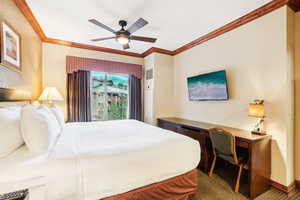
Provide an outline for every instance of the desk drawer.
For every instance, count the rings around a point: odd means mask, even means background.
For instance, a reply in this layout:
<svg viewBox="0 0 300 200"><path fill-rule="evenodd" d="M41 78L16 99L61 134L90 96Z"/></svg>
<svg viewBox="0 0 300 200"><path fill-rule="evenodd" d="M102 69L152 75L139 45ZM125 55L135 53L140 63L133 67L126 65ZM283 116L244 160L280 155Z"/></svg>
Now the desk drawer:
<svg viewBox="0 0 300 200"><path fill-rule="evenodd" d="M190 137L196 140L200 140L200 138L201 136L199 132L192 130L181 127L178 128L178 133L179 133L186 136Z"/></svg>
<svg viewBox="0 0 300 200"><path fill-rule="evenodd" d="M249 147L249 143L242 141L237 140L236 142L236 146L246 148L248 149Z"/></svg>
<svg viewBox="0 0 300 200"><path fill-rule="evenodd" d="M159 121L158 126L161 128L172 131L177 132L178 132L178 126L177 126L173 124L161 121Z"/></svg>

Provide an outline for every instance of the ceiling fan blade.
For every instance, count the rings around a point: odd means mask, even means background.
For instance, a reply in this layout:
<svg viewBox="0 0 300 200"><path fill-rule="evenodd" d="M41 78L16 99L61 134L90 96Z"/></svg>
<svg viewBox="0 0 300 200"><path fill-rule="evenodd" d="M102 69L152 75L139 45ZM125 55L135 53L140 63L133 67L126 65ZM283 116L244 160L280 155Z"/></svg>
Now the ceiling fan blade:
<svg viewBox="0 0 300 200"><path fill-rule="evenodd" d="M103 24L95 19L92 19L88 20L88 21L104 29L113 33L116 33L116 31L115 31L111 28Z"/></svg>
<svg viewBox="0 0 300 200"><path fill-rule="evenodd" d="M131 36L130 39L132 40L136 40L140 41L153 43L156 42L157 39L155 38L146 37L138 36Z"/></svg>
<svg viewBox="0 0 300 200"><path fill-rule="evenodd" d="M106 37L104 38L99 38L90 40L94 42L100 41L112 39L117 38L115 37Z"/></svg>
<svg viewBox="0 0 300 200"><path fill-rule="evenodd" d="M129 44L124 44L123 47L124 51L126 49L128 49L130 48Z"/></svg>
<svg viewBox="0 0 300 200"><path fill-rule="evenodd" d="M148 24L148 22L142 18L139 18L136 22L129 27L127 31L132 34L133 33L140 29L146 25Z"/></svg>

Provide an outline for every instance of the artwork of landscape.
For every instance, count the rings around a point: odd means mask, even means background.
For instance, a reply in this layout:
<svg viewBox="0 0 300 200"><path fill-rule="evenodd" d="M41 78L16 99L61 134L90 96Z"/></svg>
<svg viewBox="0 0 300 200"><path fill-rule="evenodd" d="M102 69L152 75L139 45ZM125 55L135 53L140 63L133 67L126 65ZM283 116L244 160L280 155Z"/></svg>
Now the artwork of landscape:
<svg viewBox="0 0 300 200"><path fill-rule="evenodd" d="M15 61L17 61L17 41L9 32L5 32L6 46L6 50L7 56L8 56Z"/></svg>
<svg viewBox="0 0 300 200"><path fill-rule="evenodd" d="M2 21L1 28L1 41L0 43L2 43L1 48L1 64L5 66L10 67L19 71L21 71L21 62L20 58L21 56L20 41L21 39L19 34L13 30L10 26L3 22Z"/></svg>
<svg viewBox="0 0 300 200"><path fill-rule="evenodd" d="M227 100L228 98L227 87L226 78L226 74L224 70L220 71L219 71L200 75L192 77L187 78L188 84L189 99L192 101L196 101L215 100Z"/></svg>

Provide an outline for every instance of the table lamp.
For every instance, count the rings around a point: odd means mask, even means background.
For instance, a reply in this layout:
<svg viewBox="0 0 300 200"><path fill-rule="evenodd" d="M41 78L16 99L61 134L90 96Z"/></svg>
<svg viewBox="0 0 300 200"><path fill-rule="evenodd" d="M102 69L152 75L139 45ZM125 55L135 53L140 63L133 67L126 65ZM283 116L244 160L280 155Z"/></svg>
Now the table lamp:
<svg viewBox="0 0 300 200"><path fill-rule="evenodd" d="M258 120L253 129L251 132L254 134L263 135L267 134L266 133L263 126L265 116L264 115L264 101L262 100L255 100L254 103L250 103L248 109L248 116L254 117L258 118Z"/></svg>
<svg viewBox="0 0 300 200"><path fill-rule="evenodd" d="M48 103L51 106L53 103L53 101L63 101L64 99L57 89L54 87L46 87L43 91L40 97L39 98L40 101L44 101Z"/></svg>

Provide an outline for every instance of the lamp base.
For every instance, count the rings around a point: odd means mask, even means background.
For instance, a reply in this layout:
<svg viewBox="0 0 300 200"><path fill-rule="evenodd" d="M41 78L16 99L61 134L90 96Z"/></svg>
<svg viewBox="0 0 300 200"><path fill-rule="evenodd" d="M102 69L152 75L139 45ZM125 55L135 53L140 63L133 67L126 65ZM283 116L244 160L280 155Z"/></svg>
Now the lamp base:
<svg viewBox="0 0 300 200"><path fill-rule="evenodd" d="M251 132L252 134L261 135L266 135L266 131L264 131L252 130Z"/></svg>
<svg viewBox="0 0 300 200"><path fill-rule="evenodd" d="M251 132L253 134L262 135L266 135L266 132L263 127L264 125L264 117L261 118L260 117Z"/></svg>

